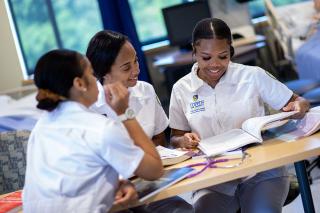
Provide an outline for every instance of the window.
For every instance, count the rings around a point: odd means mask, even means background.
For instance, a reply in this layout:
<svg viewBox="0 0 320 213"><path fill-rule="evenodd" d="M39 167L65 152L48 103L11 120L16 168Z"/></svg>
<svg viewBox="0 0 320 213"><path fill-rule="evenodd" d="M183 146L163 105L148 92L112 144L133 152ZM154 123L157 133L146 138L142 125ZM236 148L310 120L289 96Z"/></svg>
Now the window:
<svg viewBox="0 0 320 213"><path fill-rule="evenodd" d="M158 41L163 40L167 37L167 34L163 18L161 9L167 7L182 3L182 2L186 0L129 0L129 2L135 24L137 29L137 33L140 41L143 45L153 43Z"/></svg>
<svg viewBox="0 0 320 213"><path fill-rule="evenodd" d="M82 53L84 53L90 38L98 31L102 29L102 22L97 1L77 0L78 1L70 0L59 1L47 0L8 0L18 36L22 53L25 61L28 77L33 74L35 65L40 56L51 49L58 48L64 48L76 50Z"/></svg>
<svg viewBox="0 0 320 213"><path fill-rule="evenodd" d="M256 18L264 15L265 13L264 1L262 0L253 0L248 3L249 8L249 12L252 18ZM280 6L295 3L304 1L308 1L306 0L272 0L275 6Z"/></svg>

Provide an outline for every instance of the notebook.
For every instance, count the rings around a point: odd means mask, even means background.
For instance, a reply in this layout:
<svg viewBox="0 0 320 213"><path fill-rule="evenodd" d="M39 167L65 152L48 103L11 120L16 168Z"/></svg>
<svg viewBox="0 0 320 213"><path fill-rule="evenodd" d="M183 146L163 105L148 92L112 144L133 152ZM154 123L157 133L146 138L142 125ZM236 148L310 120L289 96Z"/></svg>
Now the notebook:
<svg viewBox="0 0 320 213"><path fill-rule="evenodd" d="M196 169L185 167L181 167L183 168L177 168L165 170L164 175L160 178L158 180L152 181L142 180L144 179L139 178L133 181L133 183L138 193L139 201L143 202L149 198L165 189L183 179L194 172L195 170Z"/></svg>

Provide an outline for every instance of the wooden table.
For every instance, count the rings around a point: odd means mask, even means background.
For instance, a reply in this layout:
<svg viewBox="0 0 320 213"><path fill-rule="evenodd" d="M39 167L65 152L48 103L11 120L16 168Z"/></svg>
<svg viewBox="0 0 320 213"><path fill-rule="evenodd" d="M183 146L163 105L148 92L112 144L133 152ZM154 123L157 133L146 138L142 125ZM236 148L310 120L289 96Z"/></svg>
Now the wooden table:
<svg viewBox="0 0 320 213"><path fill-rule="evenodd" d="M285 142L275 139L265 141L263 145L256 146L248 149L247 151L251 156L246 162L239 167L230 169L209 169L197 176L192 178L186 179L164 190L146 201L146 203L152 202L184 193L196 190L218 184L230 181L239 178L244 177L274 168L289 164L294 162L299 183L301 195L305 212L315 212L311 193L306 171L304 160L311 157L320 155L320 133L315 134L315 135L292 142ZM204 159L192 159L176 165L172 167L182 167L189 164L202 161ZM140 205L137 202L136 205Z"/></svg>
<svg viewBox="0 0 320 213"><path fill-rule="evenodd" d="M229 181L239 178L248 176L256 173L292 163L295 163L295 166L300 188L301 195L305 212L315 212L311 193L304 162L303 160L311 157L320 155L320 133L292 142L283 142L276 139L266 140L263 145L256 146L249 149L246 151L252 156L246 160L246 162L239 167L230 169L209 169L197 176L192 178L186 179L164 190L158 194L150 198L146 203L152 202L184 193L196 190ZM203 159L192 159L173 166L170 168L177 167L182 167L191 163L203 161ZM112 211L120 210L113 207ZM139 205L142 203L137 203L134 205Z"/></svg>

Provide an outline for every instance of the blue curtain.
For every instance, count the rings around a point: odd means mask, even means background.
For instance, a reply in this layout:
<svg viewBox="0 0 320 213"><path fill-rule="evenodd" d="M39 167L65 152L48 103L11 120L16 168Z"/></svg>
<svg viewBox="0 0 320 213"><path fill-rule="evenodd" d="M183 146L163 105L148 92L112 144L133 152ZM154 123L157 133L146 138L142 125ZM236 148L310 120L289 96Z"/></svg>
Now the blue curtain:
<svg viewBox="0 0 320 213"><path fill-rule="evenodd" d="M141 44L138 38L132 14L130 8L128 0L98 0L99 5L103 22L104 29L107 29L120 32L128 36L137 53L139 59L140 71L139 79L144 81L151 82L144 54L141 48Z"/></svg>

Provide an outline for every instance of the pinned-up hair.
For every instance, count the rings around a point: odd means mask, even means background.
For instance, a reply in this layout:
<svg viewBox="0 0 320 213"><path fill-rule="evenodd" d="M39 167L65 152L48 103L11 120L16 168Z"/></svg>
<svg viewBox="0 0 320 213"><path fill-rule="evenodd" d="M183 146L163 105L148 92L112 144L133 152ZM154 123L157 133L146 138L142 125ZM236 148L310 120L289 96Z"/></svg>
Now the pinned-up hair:
<svg viewBox="0 0 320 213"><path fill-rule="evenodd" d="M38 89L37 100L38 102L37 107L44 110L51 111L55 109L61 101L68 99L70 95L69 92L73 85L73 82L76 77L82 77L84 73L85 68L81 61L85 57L79 53L75 51L69 50L57 49L48 52L39 58L35 68L34 79L35 84Z"/></svg>
<svg viewBox="0 0 320 213"><path fill-rule="evenodd" d="M199 43L199 39L226 39L228 43L230 46L230 52L231 58L234 54L234 48L232 45L232 36L231 31L229 27L225 22L220 19L216 18L205 18L198 22L195 27L192 34L192 40L193 50L195 54L195 45L196 47Z"/></svg>
<svg viewBox="0 0 320 213"><path fill-rule="evenodd" d="M128 41L128 37L120 33L109 30L104 30L95 34L89 43L87 48L86 55L89 60L90 61L94 71L94 74L101 84L103 84L103 78L106 74L111 72L111 67L115 61L119 53L122 46Z"/></svg>

